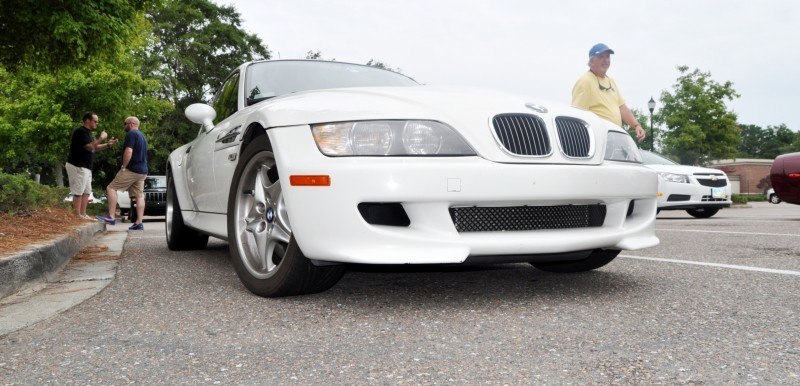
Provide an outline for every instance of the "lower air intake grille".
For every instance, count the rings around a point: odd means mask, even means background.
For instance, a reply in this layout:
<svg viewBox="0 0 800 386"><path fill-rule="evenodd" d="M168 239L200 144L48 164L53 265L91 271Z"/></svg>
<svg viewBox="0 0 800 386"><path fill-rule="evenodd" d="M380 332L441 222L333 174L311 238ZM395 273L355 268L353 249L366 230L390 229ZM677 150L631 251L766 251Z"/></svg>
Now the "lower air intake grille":
<svg viewBox="0 0 800 386"><path fill-rule="evenodd" d="M728 200L725 198L714 198L710 195L705 195L701 197L701 201L706 202L723 202Z"/></svg>
<svg viewBox="0 0 800 386"><path fill-rule="evenodd" d="M537 116L526 114L501 114L495 116L492 121L497 139L504 148L511 153L524 156L544 156L550 154L551 148L549 137L546 126L543 120Z"/></svg>
<svg viewBox="0 0 800 386"><path fill-rule="evenodd" d="M458 232L513 231L519 231L597 227L602 226L606 213L605 205L595 204L592 205L525 206L505 207L453 207L449 209L452 220Z"/></svg>

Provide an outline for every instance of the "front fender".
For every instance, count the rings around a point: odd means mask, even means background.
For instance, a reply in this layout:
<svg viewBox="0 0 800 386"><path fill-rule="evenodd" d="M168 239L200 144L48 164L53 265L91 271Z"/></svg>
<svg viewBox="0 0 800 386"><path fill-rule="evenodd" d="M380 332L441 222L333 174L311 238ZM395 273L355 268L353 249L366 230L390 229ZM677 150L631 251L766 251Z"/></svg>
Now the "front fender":
<svg viewBox="0 0 800 386"><path fill-rule="evenodd" d="M191 149L192 143L189 143L178 148L171 153L168 159L167 164L169 172L175 186L176 196L182 211L195 211L196 207L189 191L186 179L186 164L188 151Z"/></svg>

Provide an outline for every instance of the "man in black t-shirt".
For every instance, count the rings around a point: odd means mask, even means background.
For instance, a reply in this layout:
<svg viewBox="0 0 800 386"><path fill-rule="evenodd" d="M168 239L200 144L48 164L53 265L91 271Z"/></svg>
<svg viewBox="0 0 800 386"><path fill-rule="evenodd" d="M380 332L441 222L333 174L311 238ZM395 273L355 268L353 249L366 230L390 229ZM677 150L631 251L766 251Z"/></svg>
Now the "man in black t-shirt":
<svg viewBox="0 0 800 386"><path fill-rule="evenodd" d="M94 158L94 152L114 146L116 139L112 138L105 143L108 134L103 130L97 140L93 138L92 131L96 129L99 122L97 115L92 112L86 112L83 117L83 125L75 129L72 135L68 158L65 165L69 179L70 191L73 196L73 205L76 215L85 219L93 219L86 214L89 196L91 193L92 169Z"/></svg>

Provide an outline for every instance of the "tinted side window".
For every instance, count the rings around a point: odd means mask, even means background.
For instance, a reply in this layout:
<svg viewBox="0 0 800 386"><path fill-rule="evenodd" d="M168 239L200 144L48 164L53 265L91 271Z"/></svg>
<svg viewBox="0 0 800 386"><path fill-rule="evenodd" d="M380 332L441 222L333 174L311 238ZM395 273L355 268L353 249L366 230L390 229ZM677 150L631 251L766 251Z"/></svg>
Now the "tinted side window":
<svg viewBox="0 0 800 386"><path fill-rule="evenodd" d="M238 103L237 95L238 96L239 73L237 72L229 77L222 86L214 100L213 107L217 113L216 122L219 122L225 119L237 111Z"/></svg>

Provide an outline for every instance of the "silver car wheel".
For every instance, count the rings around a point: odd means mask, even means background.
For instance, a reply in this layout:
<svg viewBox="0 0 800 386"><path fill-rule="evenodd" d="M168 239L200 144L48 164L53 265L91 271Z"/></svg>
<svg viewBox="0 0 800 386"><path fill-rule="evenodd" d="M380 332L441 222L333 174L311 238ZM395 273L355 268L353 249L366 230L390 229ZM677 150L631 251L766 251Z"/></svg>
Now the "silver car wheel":
<svg viewBox="0 0 800 386"><path fill-rule="evenodd" d="M234 231L231 242L237 243L241 261L253 278L264 279L273 276L280 266L291 238L291 230L283 199L281 186L276 173L270 171L276 167L273 153L264 150L249 160L243 171L237 187L234 208ZM270 175L274 176L275 182L271 180Z"/></svg>

